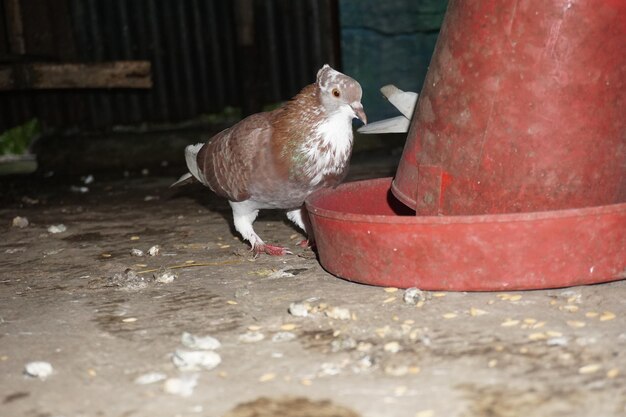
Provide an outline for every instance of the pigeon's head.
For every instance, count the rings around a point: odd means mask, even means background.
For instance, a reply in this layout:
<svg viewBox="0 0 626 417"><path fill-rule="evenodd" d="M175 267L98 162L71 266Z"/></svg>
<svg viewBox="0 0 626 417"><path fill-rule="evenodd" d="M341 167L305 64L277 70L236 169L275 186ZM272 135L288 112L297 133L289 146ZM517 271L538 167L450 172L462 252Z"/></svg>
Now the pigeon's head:
<svg viewBox="0 0 626 417"><path fill-rule="evenodd" d="M317 73L317 79L316 83L320 90L321 103L329 113L340 112L346 113L352 118L358 118L366 125L367 119L363 107L361 103L362 91L360 84L352 78L344 74L333 69L329 65L325 64Z"/></svg>

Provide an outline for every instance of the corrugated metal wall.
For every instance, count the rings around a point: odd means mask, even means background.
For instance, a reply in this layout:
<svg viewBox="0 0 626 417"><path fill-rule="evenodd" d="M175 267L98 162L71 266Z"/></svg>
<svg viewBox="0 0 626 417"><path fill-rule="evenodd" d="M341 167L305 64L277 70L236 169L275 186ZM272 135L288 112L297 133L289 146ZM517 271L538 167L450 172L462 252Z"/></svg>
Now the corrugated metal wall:
<svg viewBox="0 0 626 417"><path fill-rule="evenodd" d="M11 92L0 92L0 129L6 129L36 116L48 127L76 127L86 130L105 130L117 125L176 122L191 119L203 114L219 112L226 106L241 106L244 93L240 71L249 69L248 49L238 48L235 6L237 1L206 0L65 0L71 35L57 39L70 39L71 44L55 45L56 55L45 58L90 62L143 59L151 61L154 86L151 90L118 90ZM337 0L252 0L255 18L255 54L257 89L261 103L269 104L287 99L313 80L317 69L325 62L339 66ZM35 9L36 0L22 0L25 4L42 13L41 8ZM41 0L52 10L59 1ZM29 16L25 16L25 31L38 29L27 25Z"/></svg>

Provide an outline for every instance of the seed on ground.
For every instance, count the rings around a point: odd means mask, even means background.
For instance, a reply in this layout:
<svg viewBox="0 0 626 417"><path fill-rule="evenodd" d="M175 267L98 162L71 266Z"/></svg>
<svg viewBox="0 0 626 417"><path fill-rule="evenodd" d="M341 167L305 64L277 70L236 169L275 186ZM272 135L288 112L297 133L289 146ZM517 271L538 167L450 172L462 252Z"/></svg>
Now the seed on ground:
<svg viewBox="0 0 626 417"><path fill-rule="evenodd" d="M457 314L455 313L449 312L451 313L446 313L441 316L446 319L451 319L457 317Z"/></svg>
<svg viewBox="0 0 626 417"><path fill-rule="evenodd" d="M391 341L393 342L389 342L384 345L384 349L386 352L395 353L399 352L401 349L400 344L396 341Z"/></svg>
<svg viewBox="0 0 626 417"><path fill-rule="evenodd" d="M566 322L568 326L572 327L573 328L581 328L586 326L586 323L582 321L572 320Z"/></svg>
<svg viewBox="0 0 626 417"><path fill-rule="evenodd" d="M579 374L589 374L594 373L600 370L602 365L598 364L591 364L589 365L583 366L578 370Z"/></svg>
<svg viewBox="0 0 626 417"><path fill-rule="evenodd" d="M609 311L606 311L602 313L599 318L600 321L605 321L612 320L616 318L616 315L613 313Z"/></svg>
<svg viewBox="0 0 626 417"><path fill-rule="evenodd" d="M501 323L502 328L503 327L510 327L517 326L520 322L520 320L508 319Z"/></svg>
<svg viewBox="0 0 626 417"><path fill-rule="evenodd" d="M259 378L259 382L267 382L275 379L276 378L276 374L274 373L266 373Z"/></svg>
<svg viewBox="0 0 626 417"><path fill-rule="evenodd" d="M384 288L384 291L388 293L394 293L398 291L398 288L394 287L388 287Z"/></svg>
<svg viewBox="0 0 626 417"><path fill-rule="evenodd" d="M607 378L612 379L616 378L619 374L619 369L615 368L611 368L613 369L608 370L606 374Z"/></svg>
<svg viewBox="0 0 626 417"><path fill-rule="evenodd" d="M474 317L479 316L481 316L487 314L487 311L480 309L472 307L469 311L469 314Z"/></svg>

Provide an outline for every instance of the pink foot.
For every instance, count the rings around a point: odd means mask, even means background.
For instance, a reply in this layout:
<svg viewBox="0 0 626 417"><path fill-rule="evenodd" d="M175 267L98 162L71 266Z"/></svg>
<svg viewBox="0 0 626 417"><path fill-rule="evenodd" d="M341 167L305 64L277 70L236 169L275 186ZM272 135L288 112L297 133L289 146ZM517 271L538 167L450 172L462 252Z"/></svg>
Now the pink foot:
<svg viewBox="0 0 626 417"><path fill-rule="evenodd" d="M278 246L266 244L260 244L262 245L257 245L252 249L256 256L263 253L273 256L282 256L293 253L286 248Z"/></svg>
<svg viewBox="0 0 626 417"><path fill-rule="evenodd" d="M308 248L315 249L315 242L314 240L306 239L299 242L298 246L302 247L303 248Z"/></svg>

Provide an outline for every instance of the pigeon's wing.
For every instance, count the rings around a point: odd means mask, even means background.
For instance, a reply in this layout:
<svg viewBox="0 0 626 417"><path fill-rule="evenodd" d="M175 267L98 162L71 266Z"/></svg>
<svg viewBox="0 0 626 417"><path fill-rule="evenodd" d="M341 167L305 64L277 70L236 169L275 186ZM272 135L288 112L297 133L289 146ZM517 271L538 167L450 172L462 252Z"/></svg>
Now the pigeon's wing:
<svg viewBox="0 0 626 417"><path fill-rule="evenodd" d="M398 116L393 118L392 118L370 123L366 125L360 127L357 131L363 134L395 133L407 133L410 125L410 120L403 116Z"/></svg>
<svg viewBox="0 0 626 417"><path fill-rule="evenodd" d="M200 181L209 187L217 194L232 201L244 201L250 197L250 186L255 176L256 160L261 152L270 148L270 142L272 134L272 129L269 119L268 113L260 113L248 117L232 127L221 132L212 138L198 151L197 159Z"/></svg>
<svg viewBox="0 0 626 417"><path fill-rule="evenodd" d="M409 120L412 118L415 106L418 98L418 94L414 92L406 92L397 88L396 86L390 84L384 86L380 89L382 93L388 100L395 107Z"/></svg>

